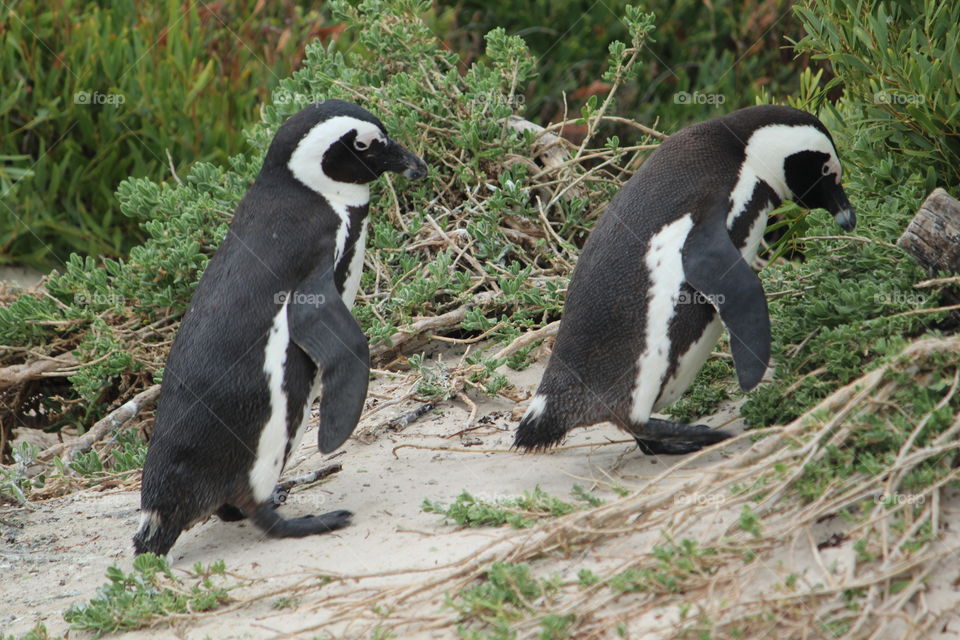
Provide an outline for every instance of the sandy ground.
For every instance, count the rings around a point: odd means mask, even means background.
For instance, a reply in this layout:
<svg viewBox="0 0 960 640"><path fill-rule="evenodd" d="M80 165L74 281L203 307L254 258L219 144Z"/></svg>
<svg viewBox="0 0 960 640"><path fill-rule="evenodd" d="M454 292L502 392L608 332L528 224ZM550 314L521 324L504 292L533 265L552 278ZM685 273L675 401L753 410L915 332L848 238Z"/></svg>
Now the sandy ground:
<svg viewBox="0 0 960 640"><path fill-rule="evenodd" d="M0 286L7 284L20 288L30 288L39 283L44 274L30 267L20 266L0 265Z"/></svg>
<svg viewBox="0 0 960 640"><path fill-rule="evenodd" d="M435 568L462 559L504 535L505 529L464 529L442 524L438 515L422 511L423 498L450 503L463 489L488 500L517 496L538 486L555 496L572 501L570 491L575 482L607 499L615 498L611 483L630 488L663 471L674 459L644 457L625 439L625 435L608 424L578 431L564 444L585 446L522 456L508 450L517 421L511 416L517 405L503 398L476 397L480 428L455 436L468 420L469 406L452 400L398 433L377 428L417 404L413 401L394 404L370 414L371 410L408 391L405 381L380 376L372 382L367 412L354 437L334 456L321 456L315 446L315 432L309 432L285 477L321 468L334 458L344 469L319 486L295 491L281 511L288 516L345 508L354 512L354 525L332 534L301 539L267 540L249 523L224 523L214 517L183 534L169 556L176 571L222 559L231 573L253 580L232 594L240 600L271 593L247 605L133 633L129 637L230 638L371 638L370 620L327 622L326 596L361 584L335 583L322 589L312 588L290 607L275 609L281 597L326 575L355 576L398 572L364 580L361 585L418 584ZM0 571L0 630L20 635L42 621L54 635L68 631L61 614L69 605L88 601L105 580L104 571L112 563L129 570L132 559L131 537L137 527L139 494L134 491L88 491L34 505L34 509L0 509ZM553 571L574 573L578 567L615 562L640 544L647 548L658 541L626 539L580 552L568 560L553 561ZM824 578L800 547L784 550L769 562L771 582L780 581L800 564L811 583ZM520 389L532 392L542 373L542 363L509 375ZM740 429L735 405L702 422L736 431ZM454 629L412 628L399 638L455 638ZM852 553L849 544L827 550L832 571L842 572ZM655 619L634 621L633 628L651 629L670 624L672 614L665 613ZM736 447L719 447L699 461L706 465L736 453ZM718 525L737 516L707 504L715 510ZM960 503L958 499L952 527L960 534ZM946 584L947 606L956 591ZM941 637L960 637L959 619L955 631ZM829 523L817 537L831 535ZM655 632L630 637L658 637ZM442 601L429 605L439 612Z"/></svg>

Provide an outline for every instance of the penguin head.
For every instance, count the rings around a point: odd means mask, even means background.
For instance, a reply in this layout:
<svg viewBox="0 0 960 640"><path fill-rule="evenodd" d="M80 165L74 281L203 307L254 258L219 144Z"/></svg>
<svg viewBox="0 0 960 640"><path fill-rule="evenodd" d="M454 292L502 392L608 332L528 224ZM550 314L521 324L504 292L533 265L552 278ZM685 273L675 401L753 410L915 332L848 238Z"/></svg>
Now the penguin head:
<svg viewBox="0 0 960 640"><path fill-rule="evenodd" d="M826 209L833 215L837 223L846 231L852 231L856 224L855 212L841 184L842 168L830 133L818 118L804 111L782 106L767 105L742 110L731 115L747 112L750 129L746 138L746 162L785 199L790 199L806 209Z"/></svg>
<svg viewBox="0 0 960 640"><path fill-rule="evenodd" d="M826 209L832 214L840 227L847 231L852 231L856 225L856 217L855 212L841 184L842 170L832 140L825 131L819 135L829 141L829 150L822 143L816 148L808 148L794 153L786 157L784 163L785 176L794 201L801 206L808 209Z"/></svg>
<svg viewBox="0 0 960 640"><path fill-rule="evenodd" d="M314 191L326 196L348 190L350 185L364 185L373 181L387 171L401 173L412 180L426 175L426 166L420 158L389 137L382 123L368 111L352 103L331 99L311 104L289 118L278 130L264 160L263 172L287 171L298 181Z"/></svg>

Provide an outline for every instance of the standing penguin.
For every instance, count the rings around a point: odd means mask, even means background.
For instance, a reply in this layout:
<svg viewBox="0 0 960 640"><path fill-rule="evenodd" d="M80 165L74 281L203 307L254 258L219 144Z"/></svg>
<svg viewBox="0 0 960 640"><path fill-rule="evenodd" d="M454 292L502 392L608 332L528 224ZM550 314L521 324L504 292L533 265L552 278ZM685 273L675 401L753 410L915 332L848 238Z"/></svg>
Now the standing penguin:
<svg viewBox="0 0 960 640"><path fill-rule="evenodd" d="M140 527L134 538L135 553L166 554L184 529L215 512L225 521L249 516L259 528L272 537L298 537L327 532L347 525L352 514L344 510L287 520L275 512L271 496L282 469L304 434L313 400L320 396L319 449L326 453L338 448L355 429L365 400L369 371L368 341L349 311L357 293L363 261L370 183L387 170L413 178L424 177L427 168L419 158L388 137L379 119L357 105L337 100L313 103L287 120L275 134L257 178L236 209L227 236L201 278L170 353L165 370L156 419L143 472Z"/></svg>
<svg viewBox="0 0 960 640"><path fill-rule="evenodd" d="M855 214L841 185L841 167L830 133L814 115L785 106L756 106L687 127L666 139L613 199L585 244L569 285L560 329L545 375L518 428L514 445L523 449L543 449L558 443L572 428L610 421L634 436L643 453L687 453L731 436L703 425L688 425L650 417L653 412L676 401L692 382L720 337L721 321L727 330L740 387L748 392L759 383L768 365L771 338L767 305L759 279L750 266L757 253L769 212L787 198L808 209L826 208L847 232L855 228Z"/></svg>

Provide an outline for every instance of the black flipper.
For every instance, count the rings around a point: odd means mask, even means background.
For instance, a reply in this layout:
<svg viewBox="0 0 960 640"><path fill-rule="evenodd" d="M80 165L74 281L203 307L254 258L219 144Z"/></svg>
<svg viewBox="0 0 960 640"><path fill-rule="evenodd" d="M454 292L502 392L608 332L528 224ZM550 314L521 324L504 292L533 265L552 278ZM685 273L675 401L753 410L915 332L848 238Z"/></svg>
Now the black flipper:
<svg viewBox="0 0 960 640"><path fill-rule="evenodd" d="M338 448L352 433L361 415L367 391L369 372L369 349L367 340L356 321L343 302L334 284L333 271L327 264L316 269L300 283L290 297L288 309L288 320L293 341L308 354L320 371L322 383L318 445L322 453L328 453Z"/></svg>
<svg viewBox="0 0 960 640"><path fill-rule="evenodd" d="M731 349L740 385L745 392L751 390L760 382L769 362L771 341L770 324L766 300L758 277L731 241L725 222L728 201L724 200L689 232L682 253L685 280L716 308L730 336Z"/></svg>

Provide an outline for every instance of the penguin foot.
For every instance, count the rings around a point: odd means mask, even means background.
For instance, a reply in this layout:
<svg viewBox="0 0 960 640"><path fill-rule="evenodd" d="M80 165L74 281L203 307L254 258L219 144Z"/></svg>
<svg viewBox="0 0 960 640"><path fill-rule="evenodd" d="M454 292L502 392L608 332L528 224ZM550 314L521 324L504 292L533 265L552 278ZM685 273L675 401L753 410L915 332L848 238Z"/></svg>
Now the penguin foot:
<svg viewBox="0 0 960 640"><path fill-rule="evenodd" d="M699 443L675 441L658 441L635 438L639 449L643 453L647 455L682 455L698 451L702 449L704 445Z"/></svg>
<svg viewBox="0 0 960 640"><path fill-rule="evenodd" d="M238 506L230 504L224 504L216 511L216 515L223 521L230 522L242 520L247 518L247 514Z"/></svg>
<svg viewBox="0 0 960 640"><path fill-rule="evenodd" d="M708 445L715 444L731 437L730 433L704 425L691 425L658 419L650 419L646 423L636 426L631 426L629 430L637 442L639 449L644 453L650 455L664 454L669 455L676 455L685 454L697 451Z"/></svg>
<svg viewBox="0 0 960 640"><path fill-rule="evenodd" d="M350 524L352 513L346 510L338 510L322 514L317 516L309 515L287 520L281 517L274 509L272 502L268 500L259 506L251 516L254 522L266 535L279 538L288 537L304 537L310 535L326 533L342 528Z"/></svg>

